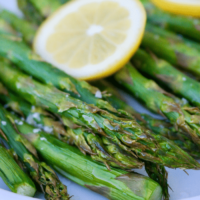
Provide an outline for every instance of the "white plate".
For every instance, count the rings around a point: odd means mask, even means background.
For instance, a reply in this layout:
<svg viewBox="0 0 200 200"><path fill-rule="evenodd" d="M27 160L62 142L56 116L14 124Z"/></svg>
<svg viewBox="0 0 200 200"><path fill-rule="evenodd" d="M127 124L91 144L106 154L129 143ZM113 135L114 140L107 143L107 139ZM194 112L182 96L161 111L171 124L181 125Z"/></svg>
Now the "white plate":
<svg viewBox="0 0 200 200"><path fill-rule="evenodd" d="M187 170L189 177L184 171L180 170L167 169L169 173L169 184L174 191L170 191L170 196L171 196L170 200L200 200L200 175L200 171L191 170ZM67 179L60 176L61 181L68 187L69 195L74 195L71 200L107 200L104 197L78 185ZM9 200L13 199L18 200L27 200L44 199L43 194L37 193L34 199L32 198L25 197L8 192L9 188L5 184L0 177L0 200ZM16 0L0 0L0 8L5 8L10 10L20 16L21 14L19 10L17 9ZM123 94L127 99L129 104L139 111L158 117L158 116L151 113L142 107L139 103L129 96ZM142 173L142 174L146 175L145 170L136 170L136 172Z"/></svg>

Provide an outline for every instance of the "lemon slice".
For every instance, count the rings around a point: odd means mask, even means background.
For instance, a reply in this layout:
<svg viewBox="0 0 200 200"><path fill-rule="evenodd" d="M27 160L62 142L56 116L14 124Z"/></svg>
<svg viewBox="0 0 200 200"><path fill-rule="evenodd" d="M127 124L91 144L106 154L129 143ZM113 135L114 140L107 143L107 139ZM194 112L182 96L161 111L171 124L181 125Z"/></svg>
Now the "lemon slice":
<svg viewBox="0 0 200 200"><path fill-rule="evenodd" d="M69 74L79 79L90 80L97 79L111 75L122 67L127 63L137 49L140 44L144 31L146 19L146 14L144 9L139 0L73 0L63 6L42 24L37 33L34 42L34 49L43 59Z"/></svg>
<svg viewBox="0 0 200 200"><path fill-rule="evenodd" d="M187 15L188 16L200 17L200 0L151 0L155 5L166 11L171 12L175 14Z"/></svg>

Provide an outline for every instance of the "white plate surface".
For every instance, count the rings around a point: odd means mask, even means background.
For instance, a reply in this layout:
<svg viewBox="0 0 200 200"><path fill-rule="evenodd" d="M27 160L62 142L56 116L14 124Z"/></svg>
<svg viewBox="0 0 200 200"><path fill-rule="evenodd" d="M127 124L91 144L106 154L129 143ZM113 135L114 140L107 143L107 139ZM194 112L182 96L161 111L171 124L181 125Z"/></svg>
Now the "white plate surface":
<svg viewBox="0 0 200 200"><path fill-rule="evenodd" d="M184 171L180 170L167 169L169 173L169 184L174 191L170 191L170 196L171 196L170 200L200 200L200 171L191 170L187 170L188 176ZM59 176L61 180L67 187L70 195L74 195L71 200L107 200L104 197L78 185L67 179L63 177ZM5 184L0 177L0 199L5 200L9 200L13 199L18 200L29 200L40 199L44 199L43 194L37 193L34 199L32 198L25 197L8 192L9 188ZM16 0L0 0L0 8L6 8L20 16L21 14L19 10L17 9ZM129 96L123 94L127 99L129 104L137 110L141 112L145 112L154 116L156 116L151 113L142 107L139 103ZM141 170L137 170L135 171L143 174L147 175L143 169Z"/></svg>

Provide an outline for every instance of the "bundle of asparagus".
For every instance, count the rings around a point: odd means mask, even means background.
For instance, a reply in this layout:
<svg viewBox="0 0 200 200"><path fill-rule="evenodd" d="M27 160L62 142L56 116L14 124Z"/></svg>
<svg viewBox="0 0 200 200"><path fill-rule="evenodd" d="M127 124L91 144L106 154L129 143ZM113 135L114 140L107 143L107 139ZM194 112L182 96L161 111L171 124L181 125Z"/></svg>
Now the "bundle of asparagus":
<svg viewBox="0 0 200 200"><path fill-rule="evenodd" d="M125 110L135 117L137 121L141 126L145 126L149 129L150 129L155 133L159 135L161 135L173 141L181 148L187 152L193 157L196 158L200 158L200 152L198 146L191 141L184 133L182 130L178 130L167 120L159 120L154 118L149 115L145 114L142 114L136 111L130 106L129 106L118 92L117 88L116 88L110 83L104 80L101 80L94 83L92 83L103 91L106 91L107 95L104 96L105 100L106 100L117 109L121 109Z"/></svg>
<svg viewBox="0 0 200 200"><path fill-rule="evenodd" d="M19 134L17 132L13 126L14 122L15 121L10 121L6 115L3 111L3 107L0 106L2 111L0 114L0 133L2 138L4 138L5 142L15 151L17 155L20 159L33 180L34 180L34 182L38 184L47 199L51 200L52 199L64 199L68 200L69 199L69 195L67 193L67 187L62 184L53 170L44 162L40 162L37 153L36 149L23 137Z"/></svg>
<svg viewBox="0 0 200 200"><path fill-rule="evenodd" d="M197 81L189 77L172 66L167 62L163 60L159 59L154 56L151 56L144 51L143 50L139 50L134 56L132 60L134 64L138 69L145 73L149 75L154 79L165 85L168 88L174 93L180 96L185 98L192 104L200 108L200 93L198 90L200 87L200 83Z"/></svg>
<svg viewBox="0 0 200 200"><path fill-rule="evenodd" d="M197 41L200 41L200 20L196 18L191 17L181 16L173 14L171 14L167 12L165 12L157 8L148 0L141 0L147 12L148 20L148 21L157 25L159 25L164 28L171 30L180 34L184 35Z"/></svg>
<svg viewBox="0 0 200 200"><path fill-rule="evenodd" d="M84 127L95 134L99 134L110 138L113 142L118 144L123 150L136 154L139 158L159 164L171 167L192 168L198 168L199 164L183 151L176 146L172 142L161 136L156 135L139 126L135 120L131 119L120 118L96 107L85 103L70 96L66 93L60 91L53 87L42 84L32 79L28 76L17 70L5 63L1 63L2 66L0 70L0 79L6 86L34 105L40 106L52 112L71 120L76 125ZM32 62L38 62L37 60Z"/></svg>
<svg viewBox="0 0 200 200"><path fill-rule="evenodd" d="M173 143L161 136L168 137L194 157L199 157L199 138L198 117L199 111L185 104L177 98L172 98L166 97L161 88L155 87L164 99L169 101L170 105L162 105L159 109L171 120L172 124L176 123L181 130L167 122L159 121L152 118L146 115L140 115L122 102L116 101L115 97L110 97L96 88L83 81L78 81L66 74L46 63L41 62L23 42L12 41L12 39L1 35L0 40L2 45L0 48L0 55L7 58L28 74L32 76L46 85L40 84L19 71L14 69L5 62L1 63L3 67L0 70L0 79L6 86L22 98L27 100L30 104L20 99L9 92L1 96L1 100L14 110L19 114L25 117L39 113L41 117L33 119L31 123L44 129L51 124L53 124L51 133L60 140L66 143L74 144L84 153L89 153L92 159L105 163L108 169L112 166L128 170L142 166L145 162L145 167L150 177L160 183L163 188L164 196L168 199L167 183L166 178L167 174L163 166L173 167L190 168L198 169L200 165ZM34 17L33 24L29 24L24 20L21 24L25 24L30 27L28 33L20 23L20 19L15 19L6 11L1 13L1 16L21 33L24 39L30 44L35 32L34 26L40 23L38 19L42 19L48 16L58 8L66 0L62 0L49 4L50 0L44 0L42 3L38 1L32 1L24 4L19 0L18 2L25 14L26 18L31 16L23 9L38 10L40 14L34 13L40 17ZM193 47L199 49L197 44L189 40L183 40L169 32L162 30L160 34L172 36L177 46L182 42L186 43L187 48ZM35 146L38 151L51 163L51 159L45 154L43 150L35 144L38 136L28 136L28 138ZM159 100L148 107L157 110L161 103ZM133 117L135 115L139 123L156 132L155 134L136 123ZM190 70L194 68L195 64L190 61L189 66ZM63 174L63 171L53 163L52 165ZM49 141L54 141L52 137L45 134ZM64 91L62 92L53 87L47 85L52 85ZM192 143L191 139L196 140L196 144ZM68 177L69 171L64 167ZM91 186L90 189L96 190L96 187ZM127 78L126 82L130 82L131 78ZM75 178L70 176L71 179L80 179L80 177ZM73 98L64 93L68 92ZM35 105L40 107L32 107L31 104ZM108 197L116 198L109 194ZM58 143L64 147L64 143ZM147 30L145 35L149 35ZM10 77L6 79L8 73ZM135 93L138 95L137 88ZM77 183L82 183L82 180ZM148 198L151 198L148 193Z"/></svg>
<svg viewBox="0 0 200 200"><path fill-rule="evenodd" d="M200 74L200 60L199 51L200 45L197 44L188 40L180 40L179 37L174 34L170 33L170 38L165 36L169 34L168 33L161 29L155 27L151 25L147 25L146 31L142 42L142 47L143 47L151 51L161 58L162 58L174 65L176 65L182 68L190 71L199 76Z"/></svg>
<svg viewBox="0 0 200 200"><path fill-rule="evenodd" d="M116 81L124 86L138 99L142 100L148 108L155 112L164 116L170 120L170 122L176 126L176 129L181 129L193 142L199 146L199 118L198 112L199 113L198 109L193 108L189 107L184 107L180 104L180 100L178 103L176 99L170 94L165 91L161 88L153 81L148 79L143 76L129 63L122 70L118 72L115 76Z"/></svg>
<svg viewBox="0 0 200 200"><path fill-rule="evenodd" d="M101 162L105 164L110 171L110 166L116 167L130 171L136 168L140 168L143 166L143 162L138 160L136 157L131 154L120 149L119 146L111 142L109 138L102 136L93 135L92 133L81 127L78 127L75 129L69 127L74 123L72 122L65 124L68 127L65 127L53 114L46 111L39 107L35 107L30 104L22 99L17 97L6 89L1 83L0 86L0 95L1 93L0 99L5 105L5 107L9 108L21 115L21 117L25 118L28 123L36 126L51 134L52 134L60 140L68 143L72 145L76 145L83 153L91 155L93 160ZM65 119L63 117L62 121L65 123Z"/></svg>
<svg viewBox="0 0 200 200"><path fill-rule="evenodd" d="M74 147L68 145L41 131L37 131L36 134L35 128L25 123L14 123L16 127L15 129L12 123L21 120L15 116L7 112L0 106L0 119L2 119L7 123L3 129L6 136L8 136L8 143L14 146L18 146L18 141L9 139L10 134L9 130L12 130L12 134L16 134L16 136L20 137L19 133L23 135L27 139L31 142L43 158L49 163L59 172L64 176L79 184L92 190L103 195L109 199L118 200L130 199L141 200L152 200L156 199L161 200L162 198L162 190L160 186L155 182L148 178L134 173L129 173L121 170L113 169L109 171L103 166L98 164L91 160L88 156L84 156ZM56 183L50 178L53 176L48 176L51 183L54 184ZM44 168L48 171L49 171L49 168ZM57 199L55 196L51 199ZM61 199L66 199L64 198L58 198Z"/></svg>
<svg viewBox="0 0 200 200"><path fill-rule="evenodd" d="M93 151L97 152L99 156L93 155L92 156L93 159L99 161L104 162L107 166L109 169L109 165L127 169L132 167L140 167L142 166L142 162L133 157L134 156L127 152L125 153L122 149L118 147L112 142L107 138L103 137L103 144L107 151L106 153L103 148L99 148L97 147L102 147L101 140L99 143L99 139L96 135L94 141L94 137L91 133L90 135L90 141L89 146L91 146ZM169 197L168 190L167 177L167 173L164 168L165 167L161 166L146 161L145 166L146 170L150 177L151 177L159 183L160 183L163 189L163 193L166 199L170 198ZM80 92L85 91L87 95L82 95L86 98L88 95L98 103L99 102L103 103L104 105L108 103L101 100L101 101L93 95L99 92L96 88L89 86L86 82L78 82L75 79L71 78L77 84L75 85L79 85L78 90L79 88ZM84 142L83 137L81 137L80 132L73 132L71 130L70 135L71 142L76 144L79 148L82 147L88 147L88 143ZM81 141L79 142L77 138L77 133L79 134ZM115 157L114 163L110 161L114 159L111 157ZM80 88L80 83L81 83L81 86L84 86L84 88ZM112 113L113 111L117 112L113 109L112 108ZM44 121L48 123L51 121ZM108 152L111 156L107 155ZM66 77L65 73L63 76ZM124 164L120 164L120 163L120 162ZM55 124L58 125L58 123ZM118 162L115 161L118 160ZM69 135L69 130L68 133ZM104 161L107 160L106 162Z"/></svg>
<svg viewBox="0 0 200 200"><path fill-rule="evenodd" d="M6 150L1 144L0 147L0 176L12 192L31 197L35 195L36 190L35 186L31 179L29 178L27 174L25 174L15 161L14 158L17 159L17 157L13 151L11 150Z"/></svg>

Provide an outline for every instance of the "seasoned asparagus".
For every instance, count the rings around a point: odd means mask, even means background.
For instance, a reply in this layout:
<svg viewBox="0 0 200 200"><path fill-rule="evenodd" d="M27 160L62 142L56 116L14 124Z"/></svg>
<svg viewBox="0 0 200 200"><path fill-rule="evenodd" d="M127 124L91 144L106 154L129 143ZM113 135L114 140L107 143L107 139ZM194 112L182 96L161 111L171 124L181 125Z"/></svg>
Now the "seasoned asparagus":
<svg viewBox="0 0 200 200"><path fill-rule="evenodd" d="M95 135L81 127L78 127L75 129L70 128L69 126L65 128L63 124L58 120L56 120L56 117L44 110L38 107L33 106L27 102L22 99L17 97L10 92L4 87L0 83L0 100L4 103L6 107L11 109L20 115L20 116L25 118L28 123L38 127L51 134L52 134L60 140L69 144L75 145L85 154L91 155L92 159L104 163L110 170L110 166L116 167L127 170L132 170L136 168L140 168L143 166L143 162L138 160L138 159L129 153L125 152L117 145L111 142L108 138L101 136ZM70 125L74 123L70 122ZM65 122L64 118L62 121Z"/></svg>
<svg viewBox="0 0 200 200"><path fill-rule="evenodd" d="M106 167L95 162L91 158L80 153L80 151L76 148L60 141L49 135L41 131L35 132L35 128L29 125L24 122L22 125L16 124L18 131L30 141L34 146L43 158L49 163L60 173L64 176L73 181L108 198L108 199L117 200L160 200L162 199L162 189L157 183L150 179L146 177L134 173L130 173L117 169L112 168L109 172ZM16 121L16 117L8 113L7 114L13 120L11 121Z"/></svg>
<svg viewBox="0 0 200 200"><path fill-rule="evenodd" d="M200 92L198 91L200 87L200 83L197 81L189 77L175 68L167 62L158 58L151 56L144 51L143 50L139 50L134 56L132 60L134 64L134 66L138 68L138 69L152 77L154 79L165 85L168 88L174 93L180 96L185 98L191 103L195 106L199 107L200 109Z"/></svg>
<svg viewBox="0 0 200 200"><path fill-rule="evenodd" d="M195 110L195 108L188 107L183 107L174 100L172 96L161 88L153 81L148 79L143 76L129 63L122 70L118 72L115 76L116 81L124 86L137 98L143 101L147 107L153 111L164 116L169 119L172 124L174 124L177 130L180 129L187 133L188 137L193 140L193 142L199 146L200 144L200 137L199 139L200 132L199 125L200 119L199 115L190 114L188 111L191 110Z"/></svg>
<svg viewBox="0 0 200 200"><path fill-rule="evenodd" d="M161 120L157 120L147 115L143 114L140 114L134 110L131 106L128 105L115 87L111 84L103 79L92 84L99 88L103 91L107 91L105 92L108 94L103 97L116 108L118 109L122 109L128 112L135 117L140 124L147 127L152 130L154 129L156 130L154 133L158 134L173 140L175 142L176 142L175 138L171 138L167 135L171 133L167 128L163 128L165 127L162 125L166 123ZM164 166L159 165L149 162L145 162L145 167L146 171L150 177L161 185L163 192L163 193L165 200L169 199L168 187L167 178L168 174L164 167ZM176 137L177 141L180 142L179 144L180 147L186 147L182 141L180 141L180 138ZM194 148L194 154L198 156L198 152L195 152L198 150L198 146L195 150ZM143 118L147 116L149 118L146 120ZM153 122L157 122L157 124L153 124ZM166 134L166 129L168 132L168 134ZM191 144L193 145L192 141ZM180 145L181 142L182 145ZM199 155L200 157L200 152Z"/></svg>
<svg viewBox="0 0 200 200"><path fill-rule="evenodd" d="M156 134L161 135L171 140L177 144L175 145L177 145L188 153L193 157L196 158L200 158L200 152L198 146L192 142L189 138L185 136L185 134L182 130L178 130L174 127L175 126L167 121L169 120L161 120L155 119L152 117L146 114L142 114L137 112L130 106L129 106L118 92L118 90L111 84L106 81L102 80L96 82L93 84L102 90L102 91L106 91L108 93L107 97L106 95L104 96L105 100L106 100L118 110L122 109L128 112L135 117L137 121L141 126L145 126Z"/></svg>
<svg viewBox="0 0 200 200"><path fill-rule="evenodd" d="M40 106L69 119L73 121L75 125L84 126L93 132L107 137L117 144L123 149L129 152L134 153L141 159L174 168L178 167L183 168L198 168L199 164L172 142L165 138L154 134L139 126L135 120L125 119L119 118L105 111L101 110L97 107L89 105L77 99L75 99L51 86L44 85L30 78L30 77L11 67L6 64L1 64L0 73L0 79L6 86L34 105Z"/></svg>
<svg viewBox="0 0 200 200"><path fill-rule="evenodd" d="M9 150L6 150L0 143L0 176L12 192L20 194L25 196L29 196L31 197L35 195L36 189L34 184L27 174L25 174L15 161L13 157L10 155Z"/></svg>
<svg viewBox="0 0 200 200"><path fill-rule="evenodd" d="M79 81L60 70L47 63L39 61L37 56L33 54L30 48L20 41L13 41L0 36L0 40L1 46L0 51L0 55L8 57L10 60L16 64L23 70L37 79L41 81L46 84L53 85L58 88L65 91L74 97L81 99L89 104L93 104L101 108L120 115L120 113L107 102L101 99L102 95L101 91L97 88L93 87L84 81Z"/></svg>
<svg viewBox="0 0 200 200"><path fill-rule="evenodd" d="M31 177L40 187L43 192L44 192L46 199L52 200L55 199L64 199L68 200L69 199L69 195L67 193L67 187L62 184L53 170L45 163L38 160L38 156L36 151L34 147L24 138L19 134L13 125L14 121L11 121L7 115L6 116L6 111L4 111L2 106L0 104L0 111L1 109L0 116L0 135L4 138L7 143L16 153L20 159L26 167Z"/></svg>
<svg viewBox="0 0 200 200"><path fill-rule="evenodd" d="M174 65L176 65L186 70L188 70L196 74L196 75L200 75L200 57L199 52L197 49L190 47L183 42L177 42L173 40L170 41L168 38L162 36L150 31L147 29L145 32L143 40L141 46L148 50L152 51L155 54L159 57L164 59Z"/></svg>
<svg viewBox="0 0 200 200"><path fill-rule="evenodd" d="M0 87L1 100L5 103L7 108L11 108L16 112L25 117L27 117L26 120L29 123L35 124L44 130L48 131L52 129L54 135L60 140L64 142L68 141L70 143L75 143L77 147L83 151L89 148L89 153L93 156L91 156L93 160L99 161L105 163L109 170L108 164L115 167L127 169L131 170L133 168L138 168L142 167L143 163L138 161L133 155L127 153L121 150L117 145L113 143L107 138L102 136L102 141L97 143L97 141L101 138L93 140L98 136L91 135L88 137L89 141L84 141L84 134L81 139L80 134L74 136L70 133L75 131L71 130L65 131L61 124L50 118L48 113L40 108L33 107L26 102L18 98L9 92L3 87ZM150 177L161 185L164 192L164 196L166 200L169 198L168 192L168 188L166 175L167 173L163 167L153 163L147 162L147 167L145 167ZM95 155L90 152L95 146L94 152L97 152L99 156ZM111 157L116 158L117 162L110 162L113 160ZM107 156L107 152L111 155L111 156ZM107 150L105 153L105 149Z"/></svg>
<svg viewBox="0 0 200 200"><path fill-rule="evenodd" d="M157 25L159 25L165 28L173 31L186 36L193 39L197 41L200 41L200 20L196 18L189 17L172 14L165 12L157 8L151 3L147 0L141 0L141 1L145 7L146 11L147 11L148 21Z"/></svg>

